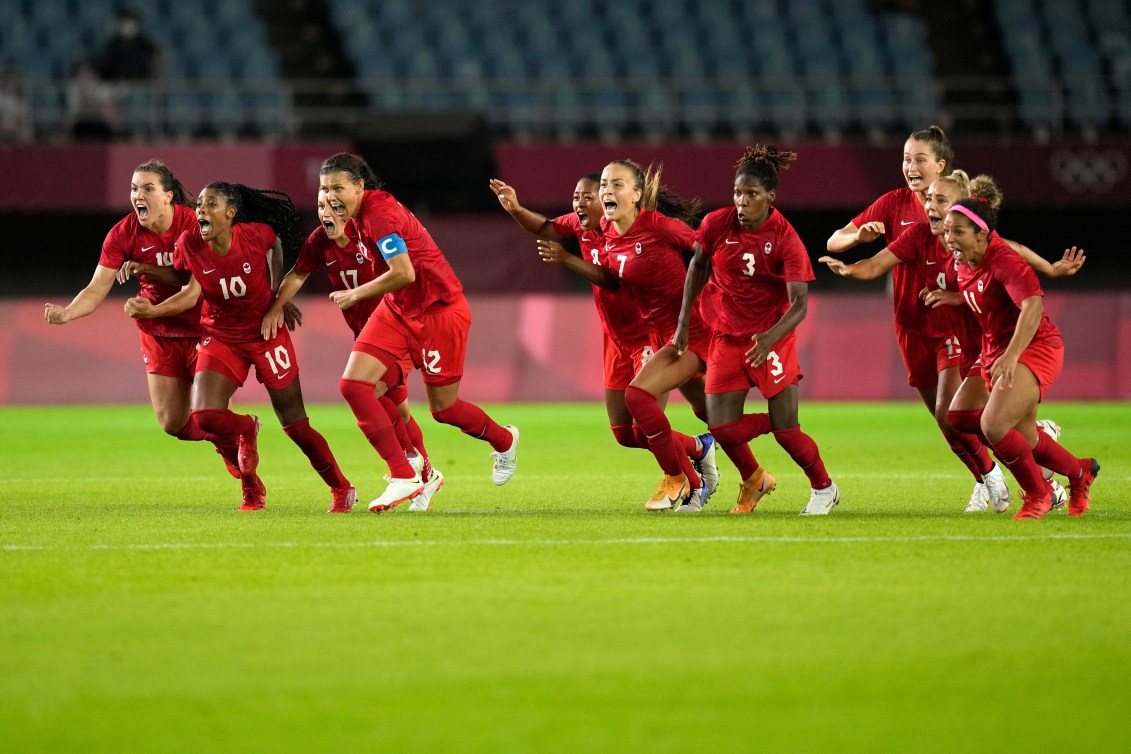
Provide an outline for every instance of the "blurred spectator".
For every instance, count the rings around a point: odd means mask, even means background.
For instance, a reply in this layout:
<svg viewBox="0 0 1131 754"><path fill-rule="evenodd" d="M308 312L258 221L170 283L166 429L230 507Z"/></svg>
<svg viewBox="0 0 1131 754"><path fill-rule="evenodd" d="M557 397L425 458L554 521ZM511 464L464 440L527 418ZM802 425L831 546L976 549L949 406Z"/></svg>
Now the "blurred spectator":
<svg viewBox="0 0 1131 754"><path fill-rule="evenodd" d="M11 142L29 142L32 136L31 116L26 87L22 73L13 63L7 63L0 71L0 143Z"/></svg>
<svg viewBox="0 0 1131 754"><path fill-rule="evenodd" d="M138 81L153 78L158 74L162 56L158 47L142 33L140 13L128 8L120 12L117 19L115 33L108 41L102 52L98 62L98 70L103 80L112 82L125 81Z"/></svg>
<svg viewBox="0 0 1131 754"><path fill-rule="evenodd" d="M77 139L91 140L112 138L116 134L119 118L116 93L113 88L101 79L92 63L87 60L81 60L72 67L71 75L66 94L69 129L72 136Z"/></svg>

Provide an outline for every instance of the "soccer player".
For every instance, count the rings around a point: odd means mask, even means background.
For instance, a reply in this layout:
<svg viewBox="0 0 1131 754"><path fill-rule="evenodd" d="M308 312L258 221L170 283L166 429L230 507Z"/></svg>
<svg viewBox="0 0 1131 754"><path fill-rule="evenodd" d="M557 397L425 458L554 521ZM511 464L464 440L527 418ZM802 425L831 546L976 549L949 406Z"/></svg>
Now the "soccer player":
<svg viewBox="0 0 1131 754"><path fill-rule="evenodd" d="M136 167L131 178L130 198L132 211L111 229L104 240L98 265L89 284L66 306L49 303L45 305L45 320L51 324L62 325L93 313L105 300L117 277L120 283L137 274L140 284L140 297L156 305L176 297L166 316L137 320L142 358L146 369L149 394L156 419L166 433L185 441L207 440L215 444L230 473L239 477L237 446L221 437L200 430L190 419L190 394L201 334L200 321L201 305L195 296L172 278L157 277L161 270L171 268L175 241L184 231L197 228L193 202L182 184L162 161L152 159Z"/></svg>
<svg viewBox="0 0 1131 754"><path fill-rule="evenodd" d="M826 255L818 259L838 275L861 280L875 279L905 263L919 268L925 283L918 296L926 310L927 333L936 339L934 349L937 374L934 414L937 423L952 450L974 475L975 486L966 507L966 512L984 511L991 506L996 512L1004 512L1010 505L1010 494L1002 474L977 436L956 431L947 421L947 413L960 384L971 372L980 369L981 331L973 313L959 303L953 258L942 243L943 219L953 202L970 196L970 179L964 171L954 170L950 175L938 177L928 188L925 208L928 224L916 223L885 248L869 258L850 265ZM1051 277L1075 274L1085 259L1075 248L1065 252L1063 260L1052 265L1023 244L1006 241L1036 269ZM1059 426L1047 419L1038 424L1055 439L1059 436ZM1067 498L1062 487L1053 479L1054 497L1062 502ZM946 291L952 292L952 298L943 298ZM957 306L939 306L947 301Z"/></svg>
<svg viewBox="0 0 1131 754"><path fill-rule="evenodd" d="M439 248L416 217L382 188L383 182L361 157L341 152L325 160L320 169L320 196L339 218L352 220L359 243L381 255L389 270L359 287L332 292L331 297L343 311L366 299L381 296L381 301L357 337L340 383L341 392L357 419L359 427L390 469L387 489L369 505L369 511L382 512L420 495L425 482L408 461L379 398L402 380L399 362L407 357L422 370L431 416L491 445L493 453L492 479L497 486L507 483L515 473L520 432L517 427L499 425L477 406L458 398L471 316L461 285Z"/></svg>
<svg viewBox="0 0 1131 754"><path fill-rule="evenodd" d="M290 248L298 245L295 230L299 219L290 198L283 194L256 190L238 183L212 182L199 193L196 210L197 228L181 234L173 256L173 270L184 283L198 287L204 303L201 319L203 335L193 386L192 420L206 432L238 439L243 504L239 510L261 510L265 507L266 489L257 474L259 419L253 415L237 414L228 409L230 400L254 366L256 377L265 387L284 432L295 442L333 493L330 512L348 513L357 499L356 490L343 475L323 436L311 427L301 392L298 361L287 327L280 327L272 337L263 336L263 319L276 294L273 282L281 279L283 242Z"/></svg>
<svg viewBox="0 0 1131 754"><path fill-rule="evenodd" d="M276 298L263 319L263 337L273 337L284 324L284 307L296 295L311 273L319 269L325 270L334 290L347 290L369 282L388 269L383 261L376 261L371 250L348 234L346 221L331 210L325 198L318 198L317 205L320 227L311 232L303 245L296 263L283 279ZM444 483L444 476L431 465L424 443L422 431L409 411L407 386L404 379L379 398L410 463L424 481L423 492L412 501L409 510L424 511L429 510L431 500ZM381 298L369 298L348 309L340 310L355 339L379 303ZM399 365L406 380L412 368L411 360L404 358Z"/></svg>
<svg viewBox="0 0 1131 754"><path fill-rule="evenodd" d="M680 281L685 273L683 256L691 252L695 235L689 223L698 223L699 205L674 195L660 184L660 170L645 170L629 159L609 162L602 172L598 192L605 216L601 222L604 250L601 266L585 265L581 274L595 284L612 289L624 288L631 296L644 323L654 355L644 364L625 390L625 402L664 474L655 494L645 504L646 510L667 510L687 503L699 509L718 486L718 472L711 455L713 448L698 438L673 431L661 405L660 397L703 375L709 330L696 310L691 321L691 344L686 352L678 354L671 344L679 314ZM556 252L540 240L540 253L544 259ZM661 201L670 216L656 210Z"/></svg>
<svg viewBox="0 0 1131 754"><path fill-rule="evenodd" d="M1059 332L1044 313L1043 294L1034 271L996 232L1000 192L984 175L975 180L971 198L960 199L951 206L944 221L944 241L957 263L957 282L963 298L976 317L982 329L982 375L987 393L959 390L950 409L949 423L962 432L979 433L1001 462L1009 468L1024 492L1023 505L1013 518L1042 518L1052 507L1052 489L1039 470L1042 465L1069 478L1069 515L1081 516L1089 509L1091 485L1101 468L1094 458L1076 458L1035 425L1037 408L1043 394L1059 374L1063 364L1063 343Z"/></svg>
<svg viewBox="0 0 1131 754"><path fill-rule="evenodd" d="M609 289L593 282L594 301L602 327L605 403L612 433L619 444L625 447L649 449L642 427L634 423L625 401L625 392L634 377L654 353L648 330L632 297L626 289ZM495 178L489 183L504 209L525 229L539 237L539 252L543 261L562 265L586 279L595 266L609 267L601 225L605 210L598 198L600 173L590 173L578 180L573 193L573 211L551 219L521 206L514 188ZM708 432L698 436L692 465L701 473L704 465L716 475L714 441ZM694 413L706 424L707 420L703 379L695 378L680 386L680 390L691 405ZM554 238L577 237L583 256L578 257L568 252ZM667 394L656 397L663 405ZM663 196L657 200L662 212Z"/></svg>
<svg viewBox="0 0 1131 754"><path fill-rule="evenodd" d="M733 206L708 213L697 231L695 251L686 275L679 324L673 341L675 350L682 355L690 342L691 322L697 303L714 327L707 360L707 401L711 433L726 450L742 476L734 513L752 512L761 498L776 489L776 479L759 465L748 446L753 438L772 431L775 438L808 477L812 493L801 515L826 515L840 502L839 490L826 471L816 443L799 427L797 382L803 377L797 360L795 329L806 317L808 284L814 277L806 249L791 225L774 206L779 172L789 167L797 153L779 151L772 145L756 145L747 149L736 165ZM768 413L743 414L745 400L751 387L757 387L767 400ZM693 500L680 509L695 510Z"/></svg>

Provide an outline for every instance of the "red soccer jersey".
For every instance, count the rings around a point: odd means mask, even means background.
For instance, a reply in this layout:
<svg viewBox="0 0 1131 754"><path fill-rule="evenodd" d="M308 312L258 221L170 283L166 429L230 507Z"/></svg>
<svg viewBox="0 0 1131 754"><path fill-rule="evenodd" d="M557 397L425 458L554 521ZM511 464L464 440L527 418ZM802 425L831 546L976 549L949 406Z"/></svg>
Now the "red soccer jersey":
<svg viewBox="0 0 1131 754"><path fill-rule="evenodd" d="M232 244L225 256L217 255L195 229L184 233L178 242L174 258L174 269L190 271L200 284L204 303L201 321L204 334L231 343L261 340L262 319L275 297L271 285L268 258L277 236L269 225L258 223L238 223L232 226Z"/></svg>
<svg viewBox="0 0 1131 754"><path fill-rule="evenodd" d="M1006 350L1014 333L1023 300L1034 295L1043 296L1036 274L1019 255L994 232L984 257L975 269L963 264L957 264L957 279L966 304L972 309L982 328L982 364L988 368ZM1044 314L1030 343L1059 347L1063 345L1059 331Z"/></svg>
<svg viewBox="0 0 1131 754"><path fill-rule="evenodd" d="M648 331L644 324L634 301L625 289L611 290L593 285L594 300L604 332L619 346L631 348L646 340ZM603 235L599 228L582 231L578 217L574 212L557 217L553 221L554 232L561 237L573 237L578 239L584 259L593 264L608 267Z"/></svg>
<svg viewBox="0 0 1131 754"><path fill-rule="evenodd" d="M344 247L339 247L337 243L326 236L325 232L320 226L310 234L304 244L294 267L296 271L310 275L320 268L325 271L334 290L350 290L370 281L384 273L388 268L384 261L376 262L366 247L358 245L355 239L346 235L350 242ZM348 309L341 310L346 322L356 337L381 300L381 296L362 300Z"/></svg>
<svg viewBox="0 0 1131 754"><path fill-rule="evenodd" d="M684 223L654 211L642 211L623 237L606 218L601 221L606 256L602 261L630 294L647 329L663 338L669 338L674 334L678 320L686 271L683 261L683 253L691 249L695 241L694 231Z"/></svg>
<svg viewBox="0 0 1131 754"><path fill-rule="evenodd" d="M415 282L387 295L388 304L391 309L403 316L418 317L435 308L441 308L461 300L463 293L462 286L445 257L421 223L389 193L379 190L366 190L355 219L359 242L376 260L382 249L382 244L394 234L402 238L415 272Z"/></svg>
<svg viewBox="0 0 1131 754"><path fill-rule="evenodd" d="M734 206L709 212L698 230L697 239L703 251L712 260L711 275L703 291L703 314L715 330L728 335L747 336L762 333L778 322L790 306L787 283L813 281L814 276L807 251L794 229L778 210L772 208L765 222L755 231L744 231L738 221L737 210Z"/></svg>
<svg viewBox="0 0 1131 754"><path fill-rule="evenodd" d="M106 235L98 265L117 270L127 261L167 267L172 266L175 243L183 232L198 228L194 210L182 205L174 205L174 218L170 229L160 235L140 225L133 213L120 220ZM201 304L199 300L195 306L175 316L135 320L139 329L155 337L200 337ZM140 296L157 305L180 291L180 287L159 282L143 275L138 277L140 284Z"/></svg>
<svg viewBox="0 0 1131 754"><path fill-rule="evenodd" d="M905 187L884 194L852 221L858 228L867 222L879 221L884 223L886 244L890 247L908 227L928 222L923 204L915 191ZM921 269L913 265L900 265L893 270L893 294L896 324L905 331L927 335L926 308L920 305L918 294L925 282Z"/></svg>
<svg viewBox="0 0 1131 754"><path fill-rule="evenodd" d="M920 288L958 291L954 279L948 287L946 270L948 266L953 267L953 257L941 242L941 238L933 235L929 223L914 223L886 248L904 263L894 269L906 266L918 268L923 284ZM925 306L916 291L915 300L919 308L924 310L922 334L932 337L942 337L953 333L954 324L952 314L960 308L946 306L933 309Z"/></svg>

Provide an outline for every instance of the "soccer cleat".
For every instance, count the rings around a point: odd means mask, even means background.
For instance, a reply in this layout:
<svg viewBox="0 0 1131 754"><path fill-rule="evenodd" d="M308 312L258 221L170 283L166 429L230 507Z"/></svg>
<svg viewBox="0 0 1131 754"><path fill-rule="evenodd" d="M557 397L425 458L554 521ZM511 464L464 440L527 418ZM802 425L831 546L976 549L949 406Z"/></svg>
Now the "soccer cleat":
<svg viewBox="0 0 1131 754"><path fill-rule="evenodd" d="M697 438L702 444L703 448L700 457L692 461L693 466L702 479L704 487L701 503L705 504L711 495L717 490L720 480L720 476L716 462L717 443L710 433L704 433Z"/></svg>
<svg viewBox="0 0 1131 754"><path fill-rule="evenodd" d="M503 485L511 479L515 473L517 460L517 450L520 434L518 428L512 425L506 425L505 429L511 433L513 440L510 448L503 452L493 452L492 479L495 485L499 486Z"/></svg>
<svg viewBox="0 0 1131 754"><path fill-rule="evenodd" d="M1063 508L1067 502L1068 498L1068 493L1060 483L1054 479L1048 479L1052 492L1052 506L1051 510L1059 510Z"/></svg>
<svg viewBox="0 0 1131 754"><path fill-rule="evenodd" d="M251 415L253 422L253 427L251 432L239 435L238 444L238 461L239 469L242 475L253 475L257 469L259 458L257 443L257 436L260 432L261 422L257 416Z"/></svg>
<svg viewBox="0 0 1131 754"><path fill-rule="evenodd" d="M355 487L341 487L332 489L332 505L328 511L330 513L350 513L357 500L357 493Z"/></svg>
<svg viewBox="0 0 1131 754"><path fill-rule="evenodd" d="M265 506L266 491L261 479L256 475L250 484L246 483L242 485L242 504L239 511L252 511L263 510Z"/></svg>
<svg viewBox="0 0 1131 754"><path fill-rule="evenodd" d="M682 473L675 476L665 475L660 482L657 491L653 497L645 503L645 509L652 511L667 510L682 503L684 499L690 492L690 486L686 476Z"/></svg>
<svg viewBox="0 0 1131 754"><path fill-rule="evenodd" d="M979 481L975 486L964 512L980 512L988 510L989 495L986 486L983 482Z"/></svg>
<svg viewBox="0 0 1131 754"><path fill-rule="evenodd" d="M731 513L748 513L753 512L761 498L776 490L776 478L760 467L747 481L741 482L737 502Z"/></svg>
<svg viewBox="0 0 1131 754"><path fill-rule="evenodd" d="M801 515L827 515L840 501L839 491L834 482L829 487L822 489L812 489L810 499L808 503L801 513Z"/></svg>
<svg viewBox="0 0 1131 754"><path fill-rule="evenodd" d="M407 459L414 472L423 479L424 478L423 471L426 463L422 454L417 453L411 456L407 456Z"/></svg>
<svg viewBox="0 0 1131 754"><path fill-rule="evenodd" d="M994 467L982 478L988 494L988 501L995 512L1000 513L1007 511L1011 501L1010 493L1000 467L995 463Z"/></svg>
<svg viewBox="0 0 1131 754"><path fill-rule="evenodd" d="M385 491L368 505L368 511L378 513L391 509L404 502L418 497L422 492L424 485L418 476L411 479L391 478Z"/></svg>
<svg viewBox="0 0 1131 754"><path fill-rule="evenodd" d="M430 509L430 503L432 498L445 483L442 473L432 466L430 478L425 482L420 495L414 498L408 509L410 511L426 511Z"/></svg>
<svg viewBox="0 0 1131 754"><path fill-rule="evenodd" d="M1041 518L1051 510L1052 502L1051 489L1047 483L1038 492L1025 494L1022 499L1022 506L1013 517L1014 519Z"/></svg>
<svg viewBox="0 0 1131 754"><path fill-rule="evenodd" d="M1047 435L1055 442L1059 442L1059 438L1061 434L1061 428L1056 422L1046 419L1036 421L1037 429ZM1043 478L1049 481L1053 476L1053 471L1045 467L1041 467ZM1058 505L1054 494L1054 503L1053 508L1056 509Z"/></svg>
<svg viewBox="0 0 1131 754"><path fill-rule="evenodd" d="M706 502L707 497L704 493L706 488L693 489L685 499L683 503L676 508L676 512L681 513L688 513L701 511Z"/></svg>
<svg viewBox="0 0 1131 754"><path fill-rule="evenodd" d="M238 479L240 478L240 471L238 463L238 455L236 458L232 458L225 454L223 450L219 447L216 447L215 450L222 458L225 464L225 468L232 477Z"/></svg>
<svg viewBox="0 0 1131 754"><path fill-rule="evenodd" d="M1081 516L1089 509L1090 499L1090 487L1100 470L1100 464L1093 458L1084 460L1090 465L1076 479L1070 480L1068 508L1070 516Z"/></svg>

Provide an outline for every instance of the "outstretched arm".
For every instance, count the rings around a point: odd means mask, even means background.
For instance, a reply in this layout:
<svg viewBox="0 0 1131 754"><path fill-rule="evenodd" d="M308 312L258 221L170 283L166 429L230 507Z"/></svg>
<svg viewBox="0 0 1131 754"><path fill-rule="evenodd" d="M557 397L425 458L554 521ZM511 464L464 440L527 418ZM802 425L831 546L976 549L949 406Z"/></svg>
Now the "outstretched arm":
<svg viewBox="0 0 1131 754"><path fill-rule="evenodd" d="M128 299L124 306L125 313L133 319L147 319L177 315L195 306L199 298L201 292L199 284L193 276L178 292L159 304L154 304L147 299L139 296Z"/></svg>
<svg viewBox="0 0 1131 754"><path fill-rule="evenodd" d="M852 264L846 264L841 261L828 256L823 256L818 259L819 262L824 263L835 273L841 276L861 280L870 280L878 278L892 269L902 261L889 250L885 248L871 257Z"/></svg>
<svg viewBox="0 0 1131 754"><path fill-rule="evenodd" d="M885 233L884 223L877 221L873 221L858 227L851 222L831 235L826 244L827 252L835 254L845 251L859 244L872 242Z"/></svg>
<svg viewBox="0 0 1131 754"><path fill-rule="evenodd" d="M592 284L612 290L619 290L620 284L608 269L598 264L587 262L579 257L568 252L561 244L556 241L541 238L537 240L538 252L544 262L561 264L571 271L583 278Z"/></svg>
<svg viewBox="0 0 1131 754"><path fill-rule="evenodd" d="M545 216L527 209L519 203L515 189L499 179L490 179L490 187L497 197L503 208L527 231L544 238L559 238L558 234L554 232L552 221Z"/></svg>
<svg viewBox="0 0 1131 754"><path fill-rule="evenodd" d="M44 316L46 321L52 324L61 325L73 320L87 316L93 312L102 304L113 285L115 279L116 269L98 265L90 282L66 307L50 303L45 304Z"/></svg>
<svg viewBox="0 0 1131 754"><path fill-rule="evenodd" d="M1052 278L1070 276L1075 275L1086 259L1083 250L1074 246L1064 252L1061 259L1054 263L1049 262L1026 245L1007 239L1003 239L1013 249L1023 257L1030 267L1042 275Z"/></svg>
<svg viewBox="0 0 1131 754"><path fill-rule="evenodd" d="M284 278L279 288L275 299L266 312L262 321L261 333L266 341L273 338L285 322L285 308L302 287L309 274L292 269Z"/></svg>

